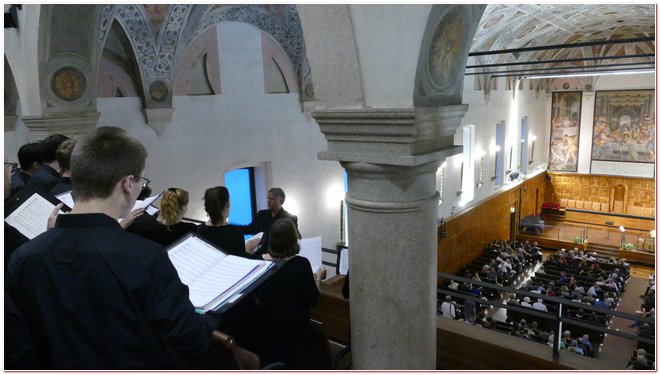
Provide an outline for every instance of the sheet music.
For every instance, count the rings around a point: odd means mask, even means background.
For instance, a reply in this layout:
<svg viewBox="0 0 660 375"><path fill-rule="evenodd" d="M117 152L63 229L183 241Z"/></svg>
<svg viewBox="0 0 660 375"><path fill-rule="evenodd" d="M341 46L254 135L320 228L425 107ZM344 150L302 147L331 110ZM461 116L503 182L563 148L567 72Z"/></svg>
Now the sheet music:
<svg viewBox="0 0 660 375"><path fill-rule="evenodd" d="M313 274L317 271L322 264L322 236L305 238L299 240L300 249L300 253L298 255L302 256L308 259L311 265Z"/></svg>
<svg viewBox="0 0 660 375"><path fill-rule="evenodd" d="M156 200L157 200L160 195L160 194L157 195L149 197L144 200L136 200L135 204L131 210L129 211L131 212L137 209L141 208L145 208L150 205Z"/></svg>
<svg viewBox="0 0 660 375"><path fill-rule="evenodd" d="M154 215L159 212L159 209L151 205L149 205L146 209L146 211L148 214L153 216Z"/></svg>
<svg viewBox="0 0 660 375"><path fill-rule="evenodd" d="M255 281L268 270L271 262L254 260L233 256L228 256L199 238L192 236L170 249L168 254L181 279L189 288L191 302L197 308L206 311L210 310L230 299Z"/></svg>
<svg viewBox="0 0 660 375"><path fill-rule="evenodd" d="M349 269L349 256L348 252L349 248L343 247L340 251L340 256L339 258L340 260L338 268L339 268L339 274L344 275L346 275Z"/></svg>
<svg viewBox="0 0 660 375"><path fill-rule="evenodd" d="M256 234L247 239L245 242L246 249L248 249L248 242L256 238L257 239L260 241L264 234L263 232L260 232ZM253 249L252 251L248 251L249 254L254 254L256 250L258 250L259 247L257 243Z"/></svg>
<svg viewBox="0 0 660 375"><path fill-rule="evenodd" d="M67 206L72 209L74 208L74 202L71 191L57 195L56 196L57 200L58 199Z"/></svg>
<svg viewBox="0 0 660 375"><path fill-rule="evenodd" d="M34 194L30 197L5 219L6 222L15 228L29 239L32 239L47 230L48 217L55 206L39 194ZM60 214L65 213L60 210Z"/></svg>

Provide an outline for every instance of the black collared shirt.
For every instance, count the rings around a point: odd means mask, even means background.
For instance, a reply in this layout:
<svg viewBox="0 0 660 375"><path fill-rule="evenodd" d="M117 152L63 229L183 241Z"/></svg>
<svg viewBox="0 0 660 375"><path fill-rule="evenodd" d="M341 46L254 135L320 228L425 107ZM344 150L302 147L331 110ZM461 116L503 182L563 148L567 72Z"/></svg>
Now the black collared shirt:
<svg viewBox="0 0 660 375"><path fill-rule="evenodd" d="M115 219L103 214L70 214L59 216L55 226L16 250L9 262L5 290L5 323L5 368L74 369L173 369L181 368L180 355L201 353L210 346L211 334L217 323L211 316L196 314L188 295L188 288L182 283L162 246L133 234L124 232Z"/></svg>
<svg viewBox="0 0 660 375"><path fill-rule="evenodd" d="M264 234L252 257L257 259L261 259L261 254L266 253L269 241L269 231L275 221L282 219L287 218L293 221L297 230L298 224L297 216L292 214L281 208L275 216L273 216L270 210L262 210L258 212L252 223L246 226L234 226L246 234L256 234L262 231ZM298 230L298 235L300 238L300 234Z"/></svg>

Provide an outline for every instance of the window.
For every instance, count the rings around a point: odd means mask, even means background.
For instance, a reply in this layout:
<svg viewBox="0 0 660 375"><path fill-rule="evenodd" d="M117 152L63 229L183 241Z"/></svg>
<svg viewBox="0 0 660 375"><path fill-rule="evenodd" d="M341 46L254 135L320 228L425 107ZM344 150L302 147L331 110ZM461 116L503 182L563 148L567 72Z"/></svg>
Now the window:
<svg viewBox="0 0 660 375"><path fill-rule="evenodd" d="M463 151L461 163L461 182L460 191L462 192L460 202L459 200L459 205L463 206L474 199L474 192L475 186L474 177L475 155L475 125L468 125L463 128Z"/></svg>
<svg viewBox="0 0 660 375"><path fill-rule="evenodd" d="M231 206L229 222L235 225L245 225L250 224L257 210L256 206L255 187L255 175L254 168L250 167L233 170L225 174L225 184L230 194Z"/></svg>
<svg viewBox="0 0 660 375"><path fill-rule="evenodd" d="M520 164L519 169L520 173L525 174L528 172L528 154L529 134L528 120L527 115L521 119L520 138L520 149L519 158Z"/></svg>

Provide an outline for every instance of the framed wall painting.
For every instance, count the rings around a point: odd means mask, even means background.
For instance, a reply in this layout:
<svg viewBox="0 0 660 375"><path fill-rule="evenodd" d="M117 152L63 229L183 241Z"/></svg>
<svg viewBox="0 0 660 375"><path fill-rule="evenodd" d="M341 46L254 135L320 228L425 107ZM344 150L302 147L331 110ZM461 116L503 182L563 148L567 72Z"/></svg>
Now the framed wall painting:
<svg viewBox="0 0 660 375"><path fill-rule="evenodd" d="M594 123L591 160L619 162L654 163L655 159L655 90L627 90L625 91L596 91L595 98Z"/></svg>
<svg viewBox="0 0 660 375"><path fill-rule="evenodd" d="M554 171L577 172L579 138L580 130L580 124L582 92L578 91L574 92L553 92L552 101L551 123L550 148L548 170Z"/></svg>

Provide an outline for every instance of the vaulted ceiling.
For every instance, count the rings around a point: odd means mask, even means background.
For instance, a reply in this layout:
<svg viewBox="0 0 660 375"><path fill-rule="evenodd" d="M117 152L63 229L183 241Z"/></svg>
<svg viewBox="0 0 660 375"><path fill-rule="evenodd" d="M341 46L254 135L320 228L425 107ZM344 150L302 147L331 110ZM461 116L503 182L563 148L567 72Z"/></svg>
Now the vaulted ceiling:
<svg viewBox="0 0 660 375"><path fill-rule="evenodd" d="M471 55L476 57L474 66L481 66L467 72L488 72L492 74L506 74L505 71L565 67L572 71L598 67L605 67L612 64L627 64L608 69L631 69L654 67L655 56L603 59L603 57L618 57L634 55L655 55L655 4L589 4L585 5L565 4L490 4L485 10L471 47ZM592 42L612 41L641 38L650 40L618 44L590 45L570 48L563 46L559 48L524 51L536 47ZM503 53L479 55L479 52L510 50L516 50ZM644 62L652 64L638 65L631 65ZM541 61L553 61L545 63L537 63Z"/></svg>

